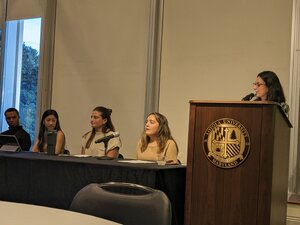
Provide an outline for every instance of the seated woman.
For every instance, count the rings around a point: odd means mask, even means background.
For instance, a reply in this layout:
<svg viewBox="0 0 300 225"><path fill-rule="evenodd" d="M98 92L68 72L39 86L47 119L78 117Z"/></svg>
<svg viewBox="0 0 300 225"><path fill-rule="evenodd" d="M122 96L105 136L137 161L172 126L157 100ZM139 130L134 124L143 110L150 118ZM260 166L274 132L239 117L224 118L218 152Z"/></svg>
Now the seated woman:
<svg viewBox="0 0 300 225"><path fill-rule="evenodd" d="M146 160L152 160L154 161L162 158L169 164L178 164L178 160L177 158L178 152L178 148L176 143L174 139L172 138L170 129L169 128L167 118L163 115L159 113L155 112L149 114L146 120L145 125L145 129L137 145L136 151L137 155L137 159Z"/></svg>
<svg viewBox="0 0 300 225"><path fill-rule="evenodd" d="M262 101L270 101L277 102L282 108L285 113L288 113L289 109L289 107L286 103L285 95L284 94L283 89L279 80L279 79L275 73L271 71L263 71L257 75L256 80L253 84L253 90L254 90L256 94L255 100Z"/></svg>
<svg viewBox="0 0 300 225"><path fill-rule="evenodd" d="M105 150L105 142L95 143L96 141L107 136L114 134L115 129L111 119L112 110L101 106L95 108L92 112L90 123L91 123L92 130L83 135L82 140L82 146L81 153L86 155L95 156L105 156L105 151L106 149L106 156L113 158L118 158L119 149L121 148L121 139L117 136L112 138L107 141L107 147Z"/></svg>
<svg viewBox="0 0 300 225"><path fill-rule="evenodd" d="M59 154L63 153L65 145L65 136L63 132L60 127L59 118L58 113L54 110L51 109L47 110L43 113L37 140L36 140L34 145L32 149L33 152L47 152L47 136L48 132L56 132L55 154Z"/></svg>

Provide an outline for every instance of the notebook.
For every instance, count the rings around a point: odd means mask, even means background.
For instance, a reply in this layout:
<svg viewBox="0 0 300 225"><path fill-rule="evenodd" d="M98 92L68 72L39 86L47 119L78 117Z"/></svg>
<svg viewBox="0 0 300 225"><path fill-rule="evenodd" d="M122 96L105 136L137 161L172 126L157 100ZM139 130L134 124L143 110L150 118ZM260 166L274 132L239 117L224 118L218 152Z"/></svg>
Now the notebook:
<svg viewBox="0 0 300 225"><path fill-rule="evenodd" d="M6 135L0 134L0 151L7 151L12 152L21 151L21 148L19 143L17 139L14 135Z"/></svg>

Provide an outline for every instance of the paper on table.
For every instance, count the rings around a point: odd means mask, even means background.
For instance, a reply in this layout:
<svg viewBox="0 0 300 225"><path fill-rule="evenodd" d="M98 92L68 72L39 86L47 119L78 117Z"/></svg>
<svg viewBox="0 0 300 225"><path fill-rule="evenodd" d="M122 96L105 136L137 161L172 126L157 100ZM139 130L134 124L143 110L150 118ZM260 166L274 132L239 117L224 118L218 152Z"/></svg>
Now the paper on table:
<svg viewBox="0 0 300 225"><path fill-rule="evenodd" d="M139 160L120 160L117 162L121 162L130 163L138 164L141 163L139 164L146 163L157 163L153 161Z"/></svg>
<svg viewBox="0 0 300 225"><path fill-rule="evenodd" d="M89 155L77 154L78 155L73 155L71 156L80 157L89 157Z"/></svg>

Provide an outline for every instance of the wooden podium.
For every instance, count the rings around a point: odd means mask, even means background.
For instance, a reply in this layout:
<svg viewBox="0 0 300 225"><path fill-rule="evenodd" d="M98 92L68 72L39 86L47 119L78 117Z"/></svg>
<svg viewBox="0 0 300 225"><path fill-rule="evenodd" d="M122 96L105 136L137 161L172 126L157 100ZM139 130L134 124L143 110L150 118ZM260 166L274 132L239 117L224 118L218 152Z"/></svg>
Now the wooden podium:
<svg viewBox="0 0 300 225"><path fill-rule="evenodd" d="M185 225L286 225L288 174L289 144L291 123L281 109L276 103L254 102L223 102L201 101L190 101L190 110L186 183L185 216Z"/></svg>

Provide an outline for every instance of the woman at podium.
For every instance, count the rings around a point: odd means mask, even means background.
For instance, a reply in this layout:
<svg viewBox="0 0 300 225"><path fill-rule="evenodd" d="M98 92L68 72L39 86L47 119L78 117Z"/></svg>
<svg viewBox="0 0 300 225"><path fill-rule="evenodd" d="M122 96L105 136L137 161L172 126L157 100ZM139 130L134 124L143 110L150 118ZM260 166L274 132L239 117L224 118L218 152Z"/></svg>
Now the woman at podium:
<svg viewBox="0 0 300 225"><path fill-rule="evenodd" d="M178 160L177 158L178 152L178 148L176 143L171 134L170 127L169 129L167 118L163 115L159 113L155 112L149 114L145 122L145 128L139 141L136 149L137 159L144 160L160 161L164 161L169 164L178 164Z"/></svg>
<svg viewBox="0 0 300 225"><path fill-rule="evenodd" d="M277 102L282 108L285 113L288 113L290 107L286 104L286 100L282 86L278 77L274 72L270 71L263 71L257 75L255 82L253 84L253 88L254 92L249 95L245 96L242 100L258 101L270 101Z"/></svg>

